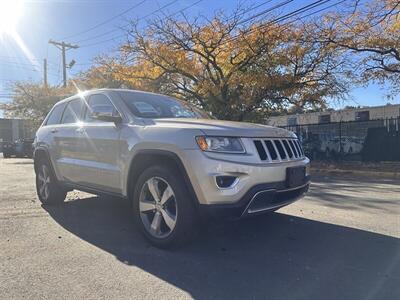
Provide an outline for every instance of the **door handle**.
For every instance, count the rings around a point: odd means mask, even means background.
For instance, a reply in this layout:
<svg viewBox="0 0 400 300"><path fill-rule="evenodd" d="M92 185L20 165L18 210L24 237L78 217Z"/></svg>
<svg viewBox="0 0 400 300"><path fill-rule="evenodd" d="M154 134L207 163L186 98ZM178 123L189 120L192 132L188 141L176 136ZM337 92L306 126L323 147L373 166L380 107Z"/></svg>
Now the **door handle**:
<svg viewBox="0 0 400 300"><path fill-rule="evenodd" d="M59 131L56 129L51 129L51 133L57 133Z"/></svg>
<svg viewBox="0 0 400 300"><path fill-rule="evenodd" d="M84 133L84 129L83 128L79 128L75 130L77 131L75 132L80 133Z"/></svg>

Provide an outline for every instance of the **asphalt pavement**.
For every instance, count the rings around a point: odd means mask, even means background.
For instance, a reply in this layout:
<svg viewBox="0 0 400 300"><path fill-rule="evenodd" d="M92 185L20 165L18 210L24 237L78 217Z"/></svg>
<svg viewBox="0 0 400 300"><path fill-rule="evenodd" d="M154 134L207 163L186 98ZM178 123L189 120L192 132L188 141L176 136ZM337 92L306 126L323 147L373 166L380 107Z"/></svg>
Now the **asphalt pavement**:
<svg viewBox="0 0 400 300"><path fill-rule="evenodd" d="M201 234L191 245L174 251L160 250L149 245L141 236L132 221L128 204L122 200L71 191L65 204L54 206L42 206L36 198L32 160L26 159L0 159L0 299L257 299L400 299L400 180L317 175L307 197L275 213L235 222L205 224Z"/></svg>

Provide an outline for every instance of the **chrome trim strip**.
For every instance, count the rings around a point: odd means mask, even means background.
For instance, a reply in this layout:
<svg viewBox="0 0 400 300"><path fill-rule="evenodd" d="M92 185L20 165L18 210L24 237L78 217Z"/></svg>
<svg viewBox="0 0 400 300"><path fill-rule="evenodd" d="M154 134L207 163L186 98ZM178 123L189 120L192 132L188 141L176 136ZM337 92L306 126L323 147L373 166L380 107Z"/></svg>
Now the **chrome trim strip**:
<svg viewBox="0 0 400 300"><path fill-rule="evenodd" d="M212 177L214 177L214 181L216 186L219 190L228 190L233 188L237 185L240 180L239 176L227 174L217 174ZM219 176L225 176L236 177L233 183L228 187L219 187L217 183L217 177Z"/></svg>
<svg viewBox="0 0 400 300"><path fill-rule="evenodd" d="M272 162L272 160L273 162L272 157L268 148L265 140L260 140L262 146L263 146L265 151L267 155L267 160L268 162ZM254 140L253 141L254 143ZM257 151L258 153L258 150Z"/></svg>
<svg viewBox="0 0 400 300"><path fill-rule="evenodd" d="M283 143L284 139L280 139L279 141L284 151L286 156L286 160L291 160L291 159L287 150L284 141Z"/></svg>
<svg viewBox="0 0 400 300"><path fill-rule="evenodd" d="M276 153L277 153L277 160L281 162L283 161L283 160L280 154L276 145L275 140L271 139L271 142L274 148Z"/></svg>
<svg viewBox="0 0 400 300"><path fill-rule="evenodd" d="M271 206L266 207L255 210L250 210L249 208L257 196L262 193L268 193L273 192L278 193L289 192L294 190L301 189L310 184L310 181L306 182L308 183L303 184L303 185L288 189L283 190L271 189L263 190L258 192L253 196L244 210L241 215L241 217L244 217L245 215L270 210L278 207L287 205L292 203L302 197L302 195L298 196L291 200Z"/></svg>
<svg viewBox="0 0 400 300"><path fill-rule="evenodd" d="M277 193L279 193L291 191L298 189L300 189L308 185L309 183L310 185L310 181L308 181L308 182L300 186L298 186L296 187L283 190L276 190Z"/></svg>
<svg viewBox="0 0 400 300"><path fill-rule="evenodd" d="M276 189L267 189L269 190L264 190L260 191L255 194L254 195L246 206L244 210L241 215L241 217L242 217L247 214L247 212L250 206L254 200L256 196L257 196L262 193L269 192L267 193L276 191Z"/></svg>
<svg viewBox="0 0 400 300"><path fill-rule="evenodd" d="M298 196L292 200L278 204L273 206L269 206L265 208L255 209L257 210L251 210L251 209L247 211L247 214L252 214L261 212L271 210L276 208L285 206L290 204L294 202L299 198L302 196Z"/></svg>

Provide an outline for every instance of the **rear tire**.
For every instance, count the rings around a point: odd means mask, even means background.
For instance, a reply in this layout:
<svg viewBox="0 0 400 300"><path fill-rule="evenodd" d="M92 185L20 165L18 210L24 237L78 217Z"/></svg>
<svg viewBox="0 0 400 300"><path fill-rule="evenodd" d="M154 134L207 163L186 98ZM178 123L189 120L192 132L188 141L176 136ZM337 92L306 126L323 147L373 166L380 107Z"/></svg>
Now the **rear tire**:
<svg viewBox="0 0 400 300"><path fill-rule="evenodd" d="M61 203L65 200L67 192L66 189L61 186L58 182L55 176L49 163L46 159L42 159L37 163L36 180L36 188L38 197L42 204L52 204Z"/></svg>
<svg viewBox="0 0 400 300"><path fill-rule="evenodd" d="M167 248L180 246L185 244L192 240L196 235L198 227L198 218L193 201L186 185L179 171L175 167L159 166L150 166L140 175L135 186L132 199L132 203L133 211L136 222L145 238L153 245L160 248Z"/></svg>

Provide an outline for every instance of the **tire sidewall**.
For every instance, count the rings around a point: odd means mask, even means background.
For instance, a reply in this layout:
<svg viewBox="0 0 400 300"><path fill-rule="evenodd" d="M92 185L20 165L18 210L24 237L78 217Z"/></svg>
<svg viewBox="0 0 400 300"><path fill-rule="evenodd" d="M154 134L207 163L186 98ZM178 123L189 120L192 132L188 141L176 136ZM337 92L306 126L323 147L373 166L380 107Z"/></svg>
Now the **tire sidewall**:
<svg viewBox="0 0 400 300"><path fill-rule="evenodd" d="M36 187L37 195L42 204L50 204L61 203L65 200L66 192L58 183L56 178L50 165L47 160L43 159L41 159L38 164L38 169L36 173ZM49 197L46 199L42 198L42 197L39 190L39 181L38 177L40 170L44 164L47 168L49 173L50 180L49 189Z"/></svg>
<svg viewBox="0 0 400 300"><path fill-rule="evenodd" d="M187 239L187 232L184 232L188 229L187 218L193 217L193 205L192 203L181 175L175 168L169 168L162 166L151 166L146 169L139 177L135 186L132 197L132 207L135 220L137 225L148 240L154 245L158 247L164 248L180 244L180 240ZM139 203L140 194L143 186L150 177L159 177L166 181L170 185L174 192L175 196L177 212L177 219L175 227L171 233L166 238L156 238L147 231L140 216Z"/></svg>

